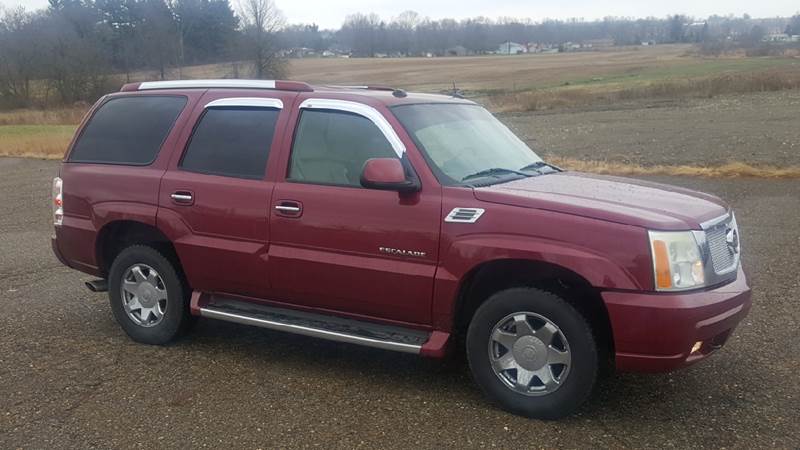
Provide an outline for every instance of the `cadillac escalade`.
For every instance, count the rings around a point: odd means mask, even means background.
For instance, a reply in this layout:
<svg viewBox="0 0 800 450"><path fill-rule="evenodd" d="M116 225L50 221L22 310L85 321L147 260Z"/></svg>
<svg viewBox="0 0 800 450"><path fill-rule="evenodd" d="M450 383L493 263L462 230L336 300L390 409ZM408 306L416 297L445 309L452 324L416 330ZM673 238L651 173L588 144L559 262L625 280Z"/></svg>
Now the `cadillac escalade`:
<svg viewBox="0 0 800 450"><path fill-rule="evenodd" d="M573 413L590 394L600 369L654 372L673 370L701 360L721 347L750 308L750 290L740 264L739 232L733 210L716 196L649 182L566 171L547 163L481 106L456 96L415 94L392 88L313 86L297 81L196 80L133 83L99 100L81 124L53 183L54 252L63 264L97 278L86 285L94 291L107 291L115 320L133 340L146 344L166 344L185 332L197 316L440 359L453 350L465 352L474 379L488 397L507 410L530 417L554 419Z"/></svg>

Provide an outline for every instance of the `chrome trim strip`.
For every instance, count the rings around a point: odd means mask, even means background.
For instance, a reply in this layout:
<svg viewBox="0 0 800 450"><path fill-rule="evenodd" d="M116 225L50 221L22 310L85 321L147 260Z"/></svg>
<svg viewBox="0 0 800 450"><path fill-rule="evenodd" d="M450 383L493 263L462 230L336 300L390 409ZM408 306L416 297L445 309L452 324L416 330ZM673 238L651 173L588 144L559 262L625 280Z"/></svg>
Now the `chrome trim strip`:
<svg viewBox="0 0 800 450"><path fill-rule="evenodd" d="M299 325L289 324L248 316L215 310L208 308L200 308L200 316L246 325L249 325L313 337L383 349L415 354L419 354L422 346L397 342L386 341L314 328Z"/></svg>
<svg viewBox="0 0 800 450"><path fill-rule="evenodd" d="M249 107L264 108L283 109L283 103L280 99L266 98L249 98L243 97L241 98L224 98L212 101L205 105L205 108L224 107Z"/></svg>
<svg viewBox="0 0 800 450"><path fill-rule="evenodd" d="M300 104L299 108L304 109L322 109L343 111L348 112L362 116L373 122L380 130L387 139L401 159L406 150L404 145L387 119L376 109L368 105L351 101L331 99L307 99Z"/></svg>
<svg viewBox="0 0 800 450"><path fill-rule="evenodd" d="M478 208L457 207L453 208L445 218L444 222L455 223L475 223L484 213L486 209ZM474 211L473 215L470 219L464 220L456 219L457 215L462 212L466 212L469 211Z"/></svg>
<svg viewBox="0 0 800 450"><path fill-rule="evenodd" d="M139 85L138 90L173 89L208 88L212 88L273 89L277 88L275 80L249 80L227 79L211 79L209 80L178 80L166 81L144 82Z"/></svg>

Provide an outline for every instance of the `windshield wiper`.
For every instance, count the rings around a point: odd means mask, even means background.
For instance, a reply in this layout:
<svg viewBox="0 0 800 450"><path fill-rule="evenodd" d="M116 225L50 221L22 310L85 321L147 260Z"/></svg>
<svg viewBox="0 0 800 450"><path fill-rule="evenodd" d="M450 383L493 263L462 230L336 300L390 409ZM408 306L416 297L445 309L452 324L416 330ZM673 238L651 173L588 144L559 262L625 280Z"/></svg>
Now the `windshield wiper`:
<svg viewBox="0 0 800 450"><path fill-rule="evenodd" d="M492 168L484 170L466 176L461 179L461 181L464 182L471 179L487 177L498 177L501 175L518 175L526 178L531 176L530 174L510 169L502 168Z"/></svg>
<svg viewBox="0 0 800 450"><path fill-rule="evenodd" d="M525 166L518 170L523 171L530 171L535 170L540 174L556 172L560 172L562 170L557 167L547 163L543 161L538 161ZM551 172L544 172L540 169L547 168L551 169Z"/></svg>

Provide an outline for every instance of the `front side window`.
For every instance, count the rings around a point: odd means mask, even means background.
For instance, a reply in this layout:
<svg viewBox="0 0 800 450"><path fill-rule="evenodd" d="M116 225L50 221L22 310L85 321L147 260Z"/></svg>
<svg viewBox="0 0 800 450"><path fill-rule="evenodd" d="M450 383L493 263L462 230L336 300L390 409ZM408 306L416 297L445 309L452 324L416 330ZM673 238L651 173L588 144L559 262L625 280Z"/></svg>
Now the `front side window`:
<svg viewBox="0 0 800 450"><path fill-rule="evenodd" d="M468 184L479 178L491 178L500 181L507 180L506 175L513 177L531 176L542 170L541 165L548 166L543 163L541 158L490 113L480 106L465 104L414 104L394 106L392 110L423 153L442 184L447 185L457 185Z"/></svg>
<svg viewBox="0 0 800 450"><path fill-rule="evenodd" d="M398 158L389 142L380 130L371 120L359 115L341 111L308 109L302 112L295 136L288 177L291 181L320 184L359 187L362 168L367 160L373 158Z"/></svg>
<svg viewBox="0 0 800 450"><path fill-rule="evenodd" d="M183 170L215 175L252 179L261 179L264 175L279 113L279 109L244 107L220 107L206 110L196 127L180 164Z"/></svg>
<svg viewBox="0 0 800 450"><path fill-rule="evenodd" d="M186 105L187 99L181 96L138 96L114 98L103 104L95 113L82 132L69 156L68 161L73 162L139 165L147 165L154 161L164 141L169 134L177 118Z"/></svg>

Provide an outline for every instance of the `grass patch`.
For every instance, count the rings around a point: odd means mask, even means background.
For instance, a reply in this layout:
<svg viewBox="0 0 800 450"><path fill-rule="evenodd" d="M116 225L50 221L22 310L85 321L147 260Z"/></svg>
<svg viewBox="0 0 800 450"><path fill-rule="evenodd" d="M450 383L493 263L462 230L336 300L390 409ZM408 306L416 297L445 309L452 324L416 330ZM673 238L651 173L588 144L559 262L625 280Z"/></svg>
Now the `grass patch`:
<svg viewBox="0 0 800 450"><path fill-rule="evenodd" d="M78 125L89 108L88 104L78 106L47 109L21 109L6 111L0 111L0 126L19 125Z"/></svg>
<svg viewBox="0 0 800 450"><path fill-rule="evenodd" d="M689 98L711 98L721 95L776 91L800 88L800 69L787 69L774 69L756 72L731 73L699 78L673 79L628 84L610 83L593 86L564 86L557 88L536 90L514 93L490 95L488 99L488 106L496 112L506 112L537 111L564 108L575 108L645 99L658 99L673 100Z"/></svg>
<svg viewBox="0 0 800 450"><path fill-rule="evenodd" d="M545 159L551 163L568 170L600 174L637 176L648 175L692 176L697 177L720 178L746 178L787 179L800 178L800 166L781 167L768 165L754 165L741 162L730 162L717 166L663 165L657 165L647 166L608 161L591 161L551 156Z"/></svg>
<svg viewBox="0 0 800 450"><path fill-rule="evenodd" d="M28 157L50 159L61 159L77 127L76 125L5 125L0 127L0 155L5 156Z"/></svg>

